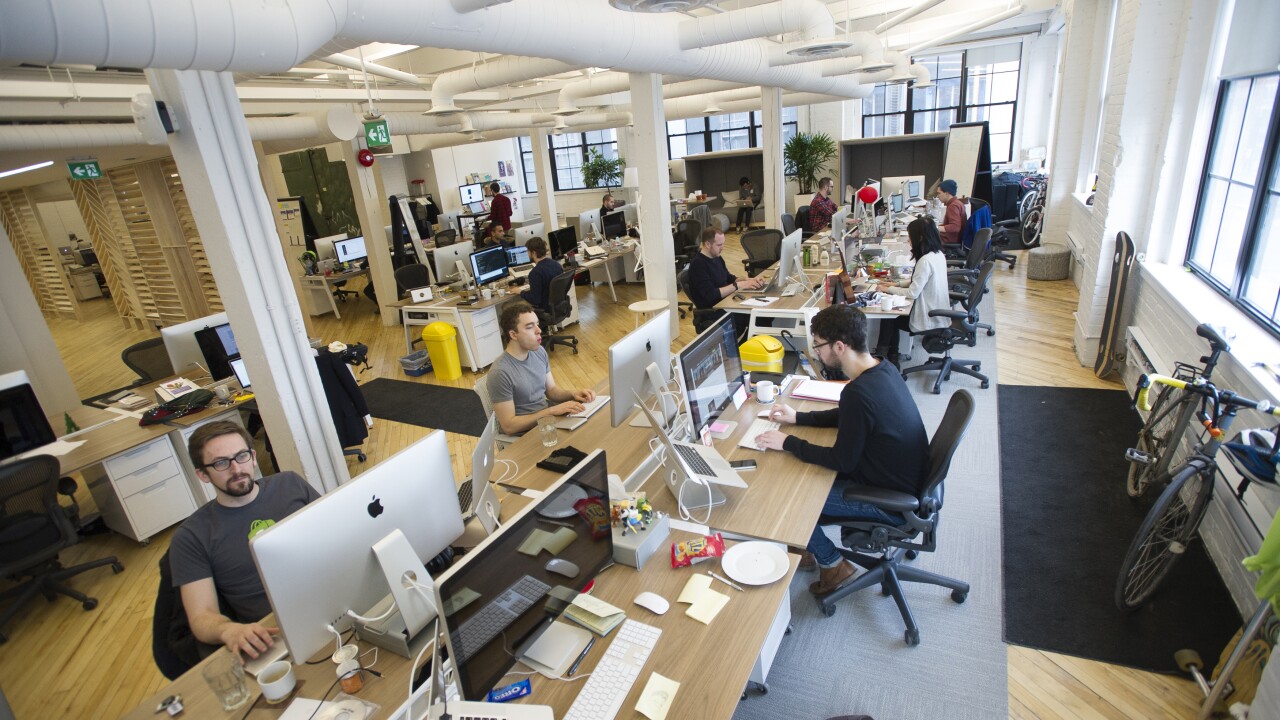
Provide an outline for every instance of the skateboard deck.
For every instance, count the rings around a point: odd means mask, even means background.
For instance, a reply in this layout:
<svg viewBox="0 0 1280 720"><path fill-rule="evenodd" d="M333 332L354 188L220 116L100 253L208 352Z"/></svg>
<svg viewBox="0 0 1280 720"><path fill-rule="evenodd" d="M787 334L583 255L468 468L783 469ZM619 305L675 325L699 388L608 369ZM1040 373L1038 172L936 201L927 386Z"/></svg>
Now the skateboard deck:
<svg viewBox="0 0 1280 720"><path fill-rule="evenodd" d="M1117 350L1122 341L1121 315L1128 281L1135 255L1134 244L1129 235L1123 231L1117 234L1113 258L1113 265L1103 325L1094 372L1097 377L1103 378L1115 370Z"/></svg>

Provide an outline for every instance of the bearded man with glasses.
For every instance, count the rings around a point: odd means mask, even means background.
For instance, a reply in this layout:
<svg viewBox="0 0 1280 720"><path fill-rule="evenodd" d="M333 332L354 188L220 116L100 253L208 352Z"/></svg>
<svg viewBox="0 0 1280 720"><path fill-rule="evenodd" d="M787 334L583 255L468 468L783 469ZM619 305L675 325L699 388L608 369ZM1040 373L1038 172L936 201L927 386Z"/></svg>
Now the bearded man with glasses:
<svg viewBox="0 0 1280 720"><path fill-rule="evenodd" d="M272 611L249 549L249 539L319 497L319 493L297 473L285 472L254 480L256 456L249 433L237 423L219 420L199 427L189 439L188 452L200 480L213 486L216 496L185 520L174 534L168 555L174 587L178 587L192 633L204 644L221 645L245 658L255 658L273 645L278 628L268 628L256 622ZM234 618L252 622L237 622L220 608L220 597Z"/></svg>

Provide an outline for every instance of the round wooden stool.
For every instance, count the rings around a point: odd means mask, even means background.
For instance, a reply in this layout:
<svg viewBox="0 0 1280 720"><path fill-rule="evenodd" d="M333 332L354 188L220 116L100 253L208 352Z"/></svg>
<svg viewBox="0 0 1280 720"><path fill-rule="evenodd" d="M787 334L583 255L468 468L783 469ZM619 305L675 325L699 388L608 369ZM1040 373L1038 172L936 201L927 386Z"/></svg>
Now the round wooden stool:
<svg viewBox="0 0 1280 720"><path fill-rule="evenodd" d="M636 314L636 328L641 323L642 319L647 320L657 313L669 307L669 301L663 300L646 299L634 302L629 305L629 309Z"/></svg>

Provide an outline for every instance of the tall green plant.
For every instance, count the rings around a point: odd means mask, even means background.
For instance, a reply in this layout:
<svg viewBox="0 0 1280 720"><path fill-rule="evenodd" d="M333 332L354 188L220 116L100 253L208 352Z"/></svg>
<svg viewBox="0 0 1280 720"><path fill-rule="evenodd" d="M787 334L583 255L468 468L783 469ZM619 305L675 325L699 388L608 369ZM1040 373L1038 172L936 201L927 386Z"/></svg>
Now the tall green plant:
<svg viewBox="0 0 1280 720"><path fill-rule="evenodd" d="M620 186L620 181L625 163L625 159L620 157L612 159L605 158L597 149L590 149L586 160L581 167L581 171L584 183L588 188L611 187Z"/></svg>
<svg viewBox="0 0 1280 720"><path fill-rule="evenodd" d="M838 154L836 143L831 137L823 133L798 133L788 140L784 148L784 172L786 176L797 180L800 194L809 194L814 192L820 176L829 169L828 165Z"/></svg>

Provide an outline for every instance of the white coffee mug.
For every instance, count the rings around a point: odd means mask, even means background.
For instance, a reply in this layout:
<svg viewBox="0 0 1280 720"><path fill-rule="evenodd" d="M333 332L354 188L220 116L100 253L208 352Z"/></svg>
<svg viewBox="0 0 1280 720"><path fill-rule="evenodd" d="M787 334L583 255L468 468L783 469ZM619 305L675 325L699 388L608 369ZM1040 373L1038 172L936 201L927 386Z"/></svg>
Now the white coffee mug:
<svg viewBox="0 0 1280 720"><path fill-rule="evenodd" d="M493 290L487 287L482 290L482 294L483 298L487 300L492 298Z"/></svg>
<svg viewBox="0 0 1280 720"><path fill-rule="evenodd" d="M221 401L226 402L230 396L230 391L226 384L222 384L214 387L213 391L216 398Z"/></svg>
<svg viewBox="0 0 1280 720"><path fill-rule="evenodd" d="M881 298L881 309L884 311L890 311L894 309L894 301L893 296L887 293L884 293Z"/></svg>
<svg viewBox="0 0 1280 720"><path fill-rule="evenodd" d="M775 385L770 381L759 381L756 385L757 402L765 404L772 403L775 399Z"/></svg>
<svg viewBox="0 0 1280 720"><path fill-rule="evenodd" d="M292 663L286 660L281 660L269 664L259 672L257 679L263 695L267 702L273 704L281 702L288 698L296 686L296 678Z"/></svg>

